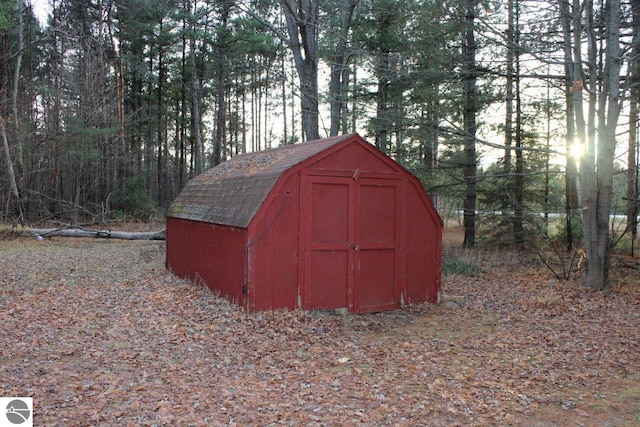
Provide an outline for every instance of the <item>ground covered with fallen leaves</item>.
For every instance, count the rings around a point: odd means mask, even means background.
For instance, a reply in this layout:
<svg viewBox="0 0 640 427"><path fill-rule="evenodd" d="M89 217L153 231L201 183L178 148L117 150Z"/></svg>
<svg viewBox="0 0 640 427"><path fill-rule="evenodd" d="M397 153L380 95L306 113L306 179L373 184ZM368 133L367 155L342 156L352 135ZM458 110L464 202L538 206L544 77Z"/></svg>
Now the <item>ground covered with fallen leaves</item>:
<svg viewBox="0 0 640 427"><path fill-rule="evenodd" d="M283 425L304 426L421 426L520 425L543 426L630 426L640 424L640 289L637 271L629 270L608 293L589 291L576 284L551 280L546 272L516 264L490 268L475 276L452 275L444 278L444 301L436 305L424 305L388 313L360 315L298 312L247 313L191 283L174 277L164 269L164 242L132 242L59 238L40 241L24 238L5 238L0 244L0 396L33 396L36 425L49 426L134 426L217 425L258 426Z"/></svg>

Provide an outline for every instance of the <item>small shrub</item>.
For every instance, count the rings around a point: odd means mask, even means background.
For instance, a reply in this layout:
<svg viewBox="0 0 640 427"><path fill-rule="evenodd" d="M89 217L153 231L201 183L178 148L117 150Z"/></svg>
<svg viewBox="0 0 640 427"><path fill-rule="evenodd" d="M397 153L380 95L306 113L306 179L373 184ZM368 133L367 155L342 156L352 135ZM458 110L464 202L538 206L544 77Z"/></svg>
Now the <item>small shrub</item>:
<svg viewBox="0 0 640 427"><path fill-rule="evenodd" d="M146 186L145 182L146 178L145 174L141 174L126 181L125 185L117 190L113 195L112 206L123 214L128 214L140 219L147 218L155 212L155 206L153 201L146 191Z"/></svg>
<svg viewBox="0 0 640 427"><path fill-rule="evenodd" d="M474 276L478 274L482 273L482 268L475 264L464 260L456 256L451 255L443 257L443 262L442 271L443 275L455 275L453 274L461 275Z"/></svg>

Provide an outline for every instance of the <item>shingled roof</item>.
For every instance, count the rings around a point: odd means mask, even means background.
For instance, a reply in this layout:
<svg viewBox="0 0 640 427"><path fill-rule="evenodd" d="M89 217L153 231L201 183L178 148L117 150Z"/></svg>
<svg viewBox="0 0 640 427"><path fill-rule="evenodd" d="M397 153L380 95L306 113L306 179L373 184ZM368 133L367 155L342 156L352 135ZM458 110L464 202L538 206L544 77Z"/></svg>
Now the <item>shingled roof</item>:
<svg viewBox="0 0 640 427"><path fill-rule="evenodd" d="M255 152L238 155L206 171L189 182L170 206L166 216L205 222L246 228L279 179L285 171L325 150L350 138L355 134L322 139Z"/></svg>

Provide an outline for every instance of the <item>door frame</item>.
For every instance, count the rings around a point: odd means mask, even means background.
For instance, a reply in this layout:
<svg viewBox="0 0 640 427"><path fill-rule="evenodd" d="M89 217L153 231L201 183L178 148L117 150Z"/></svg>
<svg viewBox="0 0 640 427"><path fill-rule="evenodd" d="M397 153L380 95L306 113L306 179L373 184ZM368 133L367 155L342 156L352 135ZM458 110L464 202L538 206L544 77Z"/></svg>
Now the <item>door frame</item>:
<svg viewBox="0 0 640 427"><path fill-rule="evenodd" d="M310 274L312 250L332 251L332 243L313 245L311 239L312 221L305 221L312 218L311 205L311 189L315 183L327 184L348 185L347 211L348 215L347 222L347 239L343 247L339 247L335 250L345 251L347 255L347 278L346 293L347 309L351 312L354 306L353 289L353 252L349 246L349 242L353 240L353 229L354 213L352 208L354 195L353 184L342 176L305 174L301 175L300 219L300 264L299 281L301 285L300 294L303 308L311 308L312 290Z"/></svg>
<svg viewBox="0 0 640 427"><path fill-rule="evenodd" d="M298 275L299 279L298 302L300 307L309 309L311 304L311 282L308 276L310 266L308 262L311 256L311 251L308 247L311 243L311 226L312 220L310 187L315 183L330 183L348 185L348 227L347 258L348 266L347 289L347 308L349 312L365 312L389 310L400 307L403 303L403 296L405 292L403 255L405 222L402 214L405 203L405 194L406 186L397 174L379 173L363 173L348 171L341 171L316 173L303 171L300 175L300 201L299 252L300 266ZM378 185L396 188L395 224L393 303L376 306L360 307L360 301L363 288L360 279L360 268L359 261L355 249L359 242L355 241L360 238L360 225L359 221L361 192L359 190L363 183L372 186Z"/></svg>
<svg viewBox="0 0 640 427"><path fill-rule="evenodd" d="M354 225L355 229L354 242L360 249L353 261L354 277L352 285L354 294L354 299L353 310L360 313L382 311L398 308L402 305L402 295L404 287L403 279L404 275L402 257L404 221L403 222L402 208L404 201L404 186L400 179L394 179L375 177L360 177L354 189ZM362 204L360 199L363 192L359 190L364 186L394 187L395 191L394 234L394 243L392 247L382 243L363 243L362 240L360 216ZM393 298L392 303L372 306L362 306L361 299L364 288L361 276L361 266L360 259L361 251L374 250L377 249L393 249L394 253Z"/></svg>

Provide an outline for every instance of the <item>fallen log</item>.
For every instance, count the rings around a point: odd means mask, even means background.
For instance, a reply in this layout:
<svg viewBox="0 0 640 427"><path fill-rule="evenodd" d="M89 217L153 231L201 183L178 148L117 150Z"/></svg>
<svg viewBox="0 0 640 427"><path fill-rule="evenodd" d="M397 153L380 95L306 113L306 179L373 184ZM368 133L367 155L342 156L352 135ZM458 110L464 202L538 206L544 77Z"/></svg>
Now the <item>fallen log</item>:
<svg viewBox="0 0 640 427"><path fill-rule="evenodd" d="M29 229L24 231L40 239L48 237L72 237L97 238L135 240L166 240L165 230L149 232L131 232L104 230L92 230L80 228L54 228L52 229Z"/></svg>

